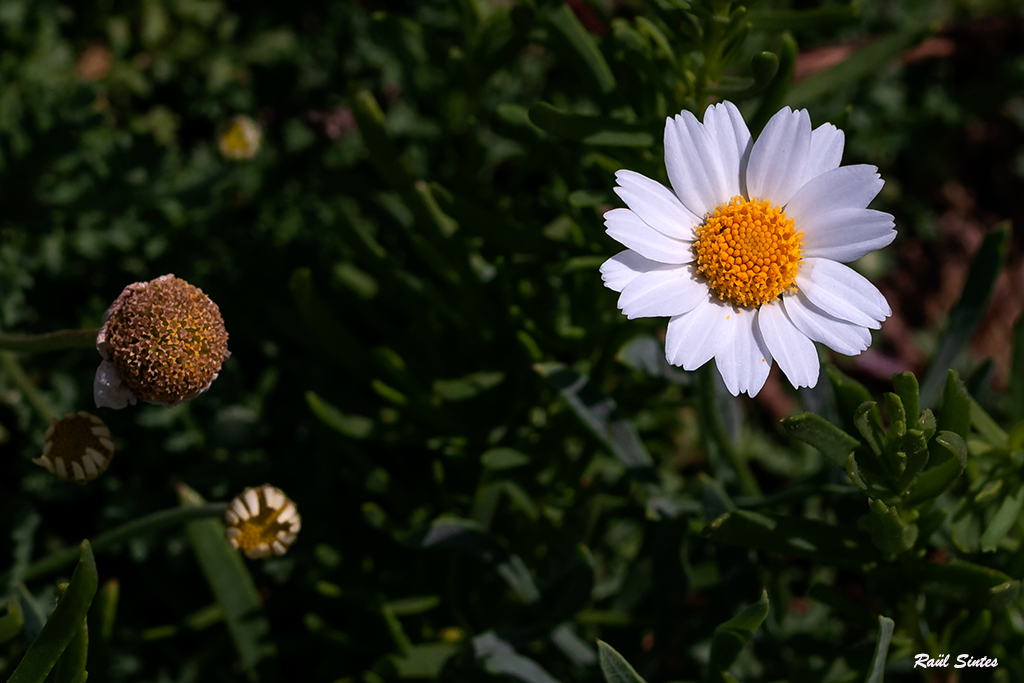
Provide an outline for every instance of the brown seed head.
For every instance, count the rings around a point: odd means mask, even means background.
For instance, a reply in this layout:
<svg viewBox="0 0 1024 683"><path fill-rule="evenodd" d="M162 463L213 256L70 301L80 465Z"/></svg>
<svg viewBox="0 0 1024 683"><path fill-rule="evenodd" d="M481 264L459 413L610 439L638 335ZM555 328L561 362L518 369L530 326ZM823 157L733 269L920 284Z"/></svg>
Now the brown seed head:
<svg viewBox="0 0 1024 683"><path fill-rule="evenodd" d="M128 286L108 310L107 319L97 339L97 345L104 358L114 365L123 383L139 398L148 402L172 405L189 400L206 390L217 376L223 362L229 355L227 346L228 336L218 307L199 289L169 273L147 283L138 283Z"/></svg>
<svg viewBox="0 0 1024 683"><path fill-rule="evenodd" d="M84 483L97 477L106 470L114 454L114 446L110 432L101 419L86 412L68 413L61 421L52 420L47 432L41 457L32 460L62 479Z"/></svg>

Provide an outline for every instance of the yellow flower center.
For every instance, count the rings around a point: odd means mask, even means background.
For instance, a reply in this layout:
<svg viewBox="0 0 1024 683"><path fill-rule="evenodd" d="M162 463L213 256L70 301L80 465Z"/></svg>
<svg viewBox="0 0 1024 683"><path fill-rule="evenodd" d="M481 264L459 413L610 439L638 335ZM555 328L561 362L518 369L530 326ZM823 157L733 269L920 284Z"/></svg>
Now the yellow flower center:
<svg viewBox="0 0 1024 683"><path fill-rule="evenodd" d="M796 231L793 220L766 200L748 200L736 195L731 201L716 208L696 230L697 236L694 247L698 271L707 279L709 287L723 300L741 306L755 308L772 301L784 292L793 289L802 253L803 233Z"/></svg>

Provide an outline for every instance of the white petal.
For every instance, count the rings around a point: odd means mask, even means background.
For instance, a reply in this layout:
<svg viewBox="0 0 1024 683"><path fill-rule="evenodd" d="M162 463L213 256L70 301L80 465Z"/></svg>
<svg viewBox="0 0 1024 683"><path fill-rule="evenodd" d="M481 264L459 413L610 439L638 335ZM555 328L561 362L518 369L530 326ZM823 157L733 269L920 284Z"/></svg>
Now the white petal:
<svg viewBox="0 0 1024 683"><path fill-rule="evenodd" d="M100 362L94 381L94 400L97 407L106 407L116 409L125 408L129 403L135 405L136 397L122 381L114 365L105 360Z"/></svg>
<svg viewBox="0 0 1024 683"><path fill-rule="evenodd" d="M643 273L659 269L675 268L676 266L668 265L649 260L634 251L627 249L607 260L601 265L600 270L605 286L614 291L619 292L639 275Z"/></svg>
<svg viewBox="0 0 1024 683"><path fill-rule="evenodd" d="M795 221L798 230L803 231L802 225L812 222L818 215L839 209L848 208L864 209L881 189L884 183L880 178L875 167L867 164L841 167L827 172L809 181L799 189L785 208L786 214Z"/></svg>
<svg viewBox="0 0 1024 683"><path fill-rule="evenodd" d="M708 130L696 120L692 113L683 111L673 119L667 119L665 134L665 163L670 181L675 192L687 209L702 219L718 205L728 201L732 195L727 194L728 188L717 142Z"/></svg>
<svg viewBox="0 0 1024 683"><path fill-rule="evenodd" d="M835 318L809 302L803 294L799 292L795 295L787 295L783 297L783 306L789 318L798 330L814 341L822 343L840 353L851 356L859 354L871 344L871 335L866 327Z"/></svg>
<svg viewBox="0 0 1024 683"><path fill-rule="evenodd" d="M811 302L832 316L874 329L878 329L882 320L892 313L884 297L871 282L847 266L826 259L816 258L804 258L795 280L798 288Z"/></svg>
<svg viewBox="0 0 1024 683"><path fill-rule="evenodd" d="M621 170L616 173L616 178L619 184L615 191L631 210L650 226L665 235L680 240L691 241L695 239L694 226L701 222L703 218L695 216L687 210L673 192L661 184L638 173L626 170Z"/></svg>
<svg viewBox="0 0 1024 683"><path fill-rule="evenodd" d="M893 217L889 214L869 209L839 209L829 212L816 214L811 221L801 225L798 229L804 233L804 257L820 257L842 262L849 262L860 258L868 253L886 246L896 237Z"/></svg>
<svg viewBox="0 0 1024 683"><path fill-rule="evenodd" d="M708 106L704 115L703 124L710 133L716 144L724 173L725 186L722 188L725 193L719 204L735 196L745 194L745 174L752 142L750 133L738 109L730 101Z"/></svg>
<svg viewBox="0 0 1024 683"><path fill-rule="evenodd" d="M242 497L251 515L256 518L260 513L260 505L258 496L255 489L249 489L244 492Z"/></svg>
<svg viewBox="0 0 1024 683"><path fill-rule="evenodd" d="M749 198L766 199L776 206L785 206L803 183L811 136L810 118L806 110L791 111L787 106L772 117L752 147L746 177L746 184Z"/></svg>
<svg viewBox="0 0 1024 683"><path fill-rule="evenodd" d="M691 243L671 238L655 230L629 209L614 209L603 214L608 235L622 244L649 259L667 264L680 264L694 261L693 251Z"/></svg>
<svg viewBox="0 0 1024 683"><path fill-rule="evenodd" d="M787 315L780 301L777 300L760 308L757 317L758 326L771 354L794 387L812 387L816 385L819 374L819 359L813 341L797 329Z"/></svg>
<svg viewBox="0 0 1024 683"><path fill-rule="evenodd" d="M831 124L825 123L812 131L807 162L804 171L804 177L801 185L826 172L839 167L844 146L844 133Z"/></svg>
<svg viewBox="0 0 1024 683"><path fill-rule="evenodd" d="M695 370L714 357L720 340L716 334L718 325L732 311L732 307L723 305L715 296L709 293L707 298L688 313L671 318L668 325L666 337L666 358L668 362L690 371Z"/></svg>
<svg viewBox="0 0 1024 683"><path fill-rule="evenodd" d="M700 280L695 268L691 264L670 269L657 270L639 275L623 289L617 305L630 319L641 317L676 316L690 311L708 297L708 288L705 282Z"/></svg>
<svg viewBox="0 0 1024 683"><path fill-rule="evenodd" d="M770 371L772 357L756 323L756 311L736 308L719 325L717 333L720 339L715 355L716 365L728 390L734 395L746 392L751 397L756 395L762 387Z"/></svg>

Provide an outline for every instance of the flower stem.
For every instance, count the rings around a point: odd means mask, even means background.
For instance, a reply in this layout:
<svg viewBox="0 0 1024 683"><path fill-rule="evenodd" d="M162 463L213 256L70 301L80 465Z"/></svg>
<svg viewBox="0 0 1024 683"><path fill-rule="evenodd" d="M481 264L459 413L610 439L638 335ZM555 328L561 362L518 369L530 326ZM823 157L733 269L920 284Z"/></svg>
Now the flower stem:
<svg viewBox="0 0 1024 683"><path fill-rule="evenodd" d="M96 338L99 332L99 328L69 329L40 334L21 334L0 332L0 349L25 353L33 353L78 348L95 348Z"/></svg>
<svg viewBox="0 0 1024 683"><path fill-rule="evenodd" d="M713 441L728 461L738 478L741 490L745 496L758 497L762 495L758 484L748 466L747 462L737 450L731 440L719 415L716 397L714 371L713 365L709 362L699 369L700 402L702 403L705 426L709 431Z"/></svg>
<svg viewBox="0 0 1024 683"><path fill-rule="evenodd" d="M99 552L131 538L196 519L221 517L227 508L227 503L219 502L186 507L177 507L164 510L133 520L90 539L93 550ZM29 565L21 579L22 583L45 575L74 563L79 558L79 548L75 546L57 551ZM0 586L6 585L9 579L9 573L0 575Z"/></svg>

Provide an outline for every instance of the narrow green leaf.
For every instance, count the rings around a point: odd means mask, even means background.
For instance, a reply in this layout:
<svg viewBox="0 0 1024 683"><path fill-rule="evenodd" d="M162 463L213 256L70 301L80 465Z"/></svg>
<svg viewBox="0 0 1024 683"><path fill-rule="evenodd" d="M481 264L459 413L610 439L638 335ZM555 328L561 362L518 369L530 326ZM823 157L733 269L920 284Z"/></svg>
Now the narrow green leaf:
<svg viewBox="0 0 1024 683"><path fill-rule="evenodd" d="M869 511L868 522L872 540L876 547L887 555L896 555L912 547L917 537L917 526L904 524L895 507L886 506L881 500L874 499L869 502Z"/></svg>
<svg viewBox="0 0 1024 683"><path fill-rule="evenodd" d="M367 417L356 415L346 415L332 405L324 401L314 391L307 391L305 395L306 401L310 409L323 423L342 434L355 439L366 439L374 429L374 421Z"/></svg>
<svg viewBox="0 0 1024 683"><path fill-rule="evenodd" d="M896 393L899 397L904 408L906 425L908 430L917 428L921 413L919 397L919 386L915 375L911 372L902 372L891 376Z"/></svg>
<svg viewBox="0 0 1024 683"><path fill-rule="evenodd" d="M516 468L524 465L530 462L530 457L515 449L502 447L490 449L481 455L481 463L484 468L497 471Z"/></svg>
<svg viewBox="0 0 1024 683"><path fill-rule="evenodd" d="M786 31L827 31L857 22L861 13L855 4L845 6L822 7L804 10L764 10L751 12L747 15L755 32L762 33L776 34Z"/></svg>
<svg viewBox="0 0 1024 683"><path fill-rule="evenodd" d="M593 79L602 93L610 93L616 88L616 80L606 60L598 47L594 38L585 28L567 3L562 3L554 10L549 13L548 20L555 29L566 41L571 50L577 55L586 75Z"/></svg>
<svg viewBox="0 0 1024 683"><path fill-rule="evenodd" d="M386 607L394 614L400 616L405 616L418 614L426 612L438 606L441 602L440 596L435 595L430 595L426 596L419 596L390 601L386 603Z"/></svg>
<svg viewBox="0 0 1024 683"><path fill-rule="evenodd" d="M846 375L830 364L825 364L824 369L835 392L838 411L848 429L853 427L852 417L856 411L862 404L873 400L869 391L860 383Z"/></svg>
<svg viewBox="0 0 1024 683"><path fill-rule="evenodd" d="M938 434L929 445L930 461L937 464L923 472L914 480L904 499L904 504L910 506L916 505L933 499L949 488L962 473L966 466L967 456L966 444L960 436L954 432L944 431Z"/></svg>
<svg viewBox="0 0 1024 683"><path fill-rule="evenodd" d="M11 676L7 683L43 683L47 676L69 644L80 631L98 587L98 576L92 550L88 540L83 540L79 548L80 558L69 584L53 612Z"/></svg>
<svg viewBox="0 0 1024 683"><path fill-rule="evenodd" d="M35 531L41 520L40 516L34 512L28 512L15 526L11 533L11 538L14 543L13 562L12 567L6 577L6 586L0 586L0 589L5 589L5 595L13 595L16 586L24 581L29 567L33 548Z"/></svg>
<svg viewBox="0 0 1024 683"><path fill-rule="evenodd" d="M768 121L783 105L793 77L797 52L797 45L792 35L787 31L781 37L782 42L778 57L778 67L774 77L764 91L760 105L750 123L750 130L753 135L758 135Z"/></svg>
<svg viewBox="0 0 1024 683"><path fill-rule="evenodd" d="M7 614L0 618L0 645L2 645L15 637L21 633L24 622L24 615L20 604L17 599L11 598L7 604Z"/></svg>
<svg viewBox="0 0 1024 683"><path fill-rule="evenodd" d="M849 455L852 451L860 445L859 441L823 418L813 413L804 413L786 418L781 421L783 426L791 436L814 447L840 469L845 469Z"/></svg>
<svg viewBox="0 0 1024 683"><path fill-rule="evenodd" d="M104 674L107 670L109 659L109 645L113 630L119 598L119 583L117 579L110 579L100 586L89 612L87 621L89 633L88 650L88 657L89 667L97 678L105 678Z"/></svg>
<svg viewBox="0 0 1024 683"><path fill-rule="evenodd" d="M1000 507L979 540L982 552L991 552L995 551L999 543L1016 524L1024 507L1024 486L1019 481L1014 492L1005 496Z"/></svg>
<svg viewBox="0 0 1024 683"><path fill-rule="evenodd" d="M1011 418L1015 423L1024 420L1024 312L1022 312L1014 326L1014 331L1010 380L1011 406Z"/></svg>
<svg viewBox="0 0 1024 683"><path fill-rule="evenodd" d="M878 620L879 626L879 630L873 655L866 679L866 683L883 683L887 655L894 628L894 620L884 616L879 616Z"/></svg>
<svg viewBox="0 0 1024 683"><path fill-rule="evenodd" d="M971 423L982 437L986 441L993 446L1004 448L1008 442L1008 435L999 425L972 397L968 396L970 406L969 411Z"/></svg>
<svg viewBox="0 0 1024 683"><path fill-rule="evenodd" d="M367 148L369 160L385 180L395 189L408 191L412 186L413 179L399 155L384 126L384 115L373 94L364 89L358 89L353 94L353 114L364 144Z"/></svg>
<svg viewBox="0 0 1024 683"><path fill-rule="evenodd" d="M879 560L881 556L868 535L850 527L838 527L814 520L798 517L756 513L745 509L723 515L706 528L704 533L715 541L764 550L782 555L807 557L835 564L858 567L866 563Z"/></svg>
<svg viewBox="0 0 1024 683"><path fill-rule="evenodd" d="M876 403L871 400L860 405L854 413L854 423L865 442L876 456L881 456L884 448L885 440L885 432L882 425L881 416Z"/></svg>
<svg viewBox="0 0 1024 683"><path fill-rule="evenodd" d="M931 31L924 31L916 27L912 27L903 31L886 36L855 52L837 65L816 74L796 85L789 92L786 103L795 108L806 106L821 99L824 95L837 88L852 84L876 73L880 69L906 50L919 42L929 35Z"/></svg>
<svg viewBox="0 0 1024 683"><path fill-rule="evenodd" d="M86 669L89 647L89 637L87 619L84 616L72 639L58 660L54 669L53 683L84 683L88 676Z"/></svg>
<svg viewBox="0 0 1024 683"><path fill-rule="evenodd" d="M655 141L650 132L641 127L618 120L606 117L570 113L562 111L545 102L540 102L531 106L529 110L530 121L539 128L557 137L584 142L588 144L614 146L650 147Z"/></svg>
<svg viewBox="0 0 1024 683"><path fill-rule="evenodd" d="M443 643L427 643L409 646L403 653L391 655L391 660L394 665L399 678L437 679L445 665L460 649L458 645Z"/></svg>
<svg viewBox="0 0 1024 683"><path fill-rule="evenodd" d="M1000 611L1015 600L1020 592L1021 583L1001 571L962 561L957 561L944 564L926 564L921 569L921 591L958 600L979 607L987 607L995 611Z"/></svg>
<svg viewBox="0 0 1024 683"><path fill-rule="evenodd" d="M971 421L971 411L970 398L963 384L955 370L949 369L946 375L946 382L943 394L943 403L938 422L938 429L956 432L965 442L969 436Z"/></svg>
<svg viewBox="0 0 1024 683"><path fill-rule="evenodd" d="M599 663L606 683L647 683L642 678L621 654L605 642L598 639Z"/></svg>
<svg viewBox="0 0 1024 683"><path fill-rule="evenodd" d="M726 681L725 674L743 648L767 616L769 609L769 599L765 588L759 601L749 606L731 619L716 628L712 640L709 664L709 675L712 681Z"/></svg>
<svg viewBox="0 0 1024 683"><path fill-rule="evenodd" d="M186 523L186 530L200 566L215 599L223 608L230 633L243 668L250 681L259 681L258 666L274 655L274 646L266 642L270 632L270 625L263 611L260 595L240 553L226 541L224 524L219 519L204 519ZM178 485L179 501L183 507L203 505L205 499L183 483Z"/></svg>
<svg viewBox="0 0 1024 683"><path fill-rule="evenodd" d="M931 365L921 386L921 404L929 408L937 401L944 377L960 353L968 344L987 307L995 282L1002 268L1010 235L1010 223L1004 222L988 233L972 260L960 299L951 311L946 329L939 343Z"/></svg>

